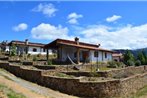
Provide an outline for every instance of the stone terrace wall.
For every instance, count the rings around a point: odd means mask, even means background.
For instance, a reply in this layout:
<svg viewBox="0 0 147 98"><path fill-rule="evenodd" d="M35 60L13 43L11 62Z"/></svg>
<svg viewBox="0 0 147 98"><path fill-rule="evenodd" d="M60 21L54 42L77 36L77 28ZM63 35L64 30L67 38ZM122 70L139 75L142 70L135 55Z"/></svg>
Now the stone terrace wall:
<svg viewBox="0 0 147 98"><path fill-rule="evenodd" d="M147 71L147 66L140 66L138 67L128 67L119 69L115 69L106 71L101 71L95 72L99 75L97 76L104 77L112 77L119 74L120 73L126 73L130 72L141 73L145 71ZM90 77L94 75L91 73L96 73L94 72L86 72L80 71L82 72L62 72L65 73L69 75L73 75L78 77L81 76L85 76Z"/></svg>
<svg viewBox="0 0 147 98"><path fill-rule="evenodd" d="M97 72L97 76L95 73L96 72L85 72L81 71L83 72L61 72L66 74L69 75L73 75L77 77L81 76L94 77L98 77L96 76L103 77L109 77L108 73L109 74L107 71L101 71ZM95 74L95 75L94 76L94 74Z"/></svg>
<svg viewBox="0 0 147 98"><path fill-rule="evenodd" d="M110 76L114 76L120 73L126 73L130 72L141 73L145 71L147 71L147 66L141 66L137 67L131 66L132 67L128 67L114 70L106 71L107 73L106 77L107 75Z"/></svg>
<svg viewBox="0 0 147 98"><path fill-rule="evenodd" d="M41 83L39 81L41 77L41 71L37 70L31 70L33 69L29 70L31 69L26 69L19 67L21 66L9 65L9 63L0 63L0 68L3 68L17 76L29 81L37 83Z"/></svg>
<svg viewBox="0 0 147 98"><path fill-rule="evenodd" d="M0 68L3 68L9 71L15 75L27 80L30 81L34 82L47 87L66 93L73 95L75 95L84 97L88 97L107 98L111 98L125 97L135 92L139 89L146 85L147 85L147 73L145 73L141 75L140 74L123 79L117 80L108 81L98 82L83 82L78 78L79 79L62 78L50 76L45 75L44 72L43 72L39 70L33 70L21 68L20 66L9 65L9 63L0 63ZM137 69L135 70L143 69L142 67L137 67ZM131 68L130 70L132 70Z"/></svg>
<svg viewBox="0 0 147 98"><path fill-rule="evenodd" d="M147 85L147 73L143 73L145 74L140 74L136 75L123 79L120 80L121 88L121 96L126 96L128 98L128 95L132 93L136 93L137 91L138 90L142 88L146 85Z"/></svg>

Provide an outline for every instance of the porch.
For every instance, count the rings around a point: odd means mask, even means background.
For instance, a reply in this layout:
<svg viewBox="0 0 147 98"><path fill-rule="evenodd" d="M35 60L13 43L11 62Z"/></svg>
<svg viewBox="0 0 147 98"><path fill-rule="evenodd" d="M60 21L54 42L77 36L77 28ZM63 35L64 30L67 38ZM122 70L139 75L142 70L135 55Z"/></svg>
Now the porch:
<svg viewBox="0 0 147 98"><path fill-rule="evenodd" d="M85 49L74 47L63 45L61 45L57 48L53 48L55 49L51 48L56 51L57 55L57 59L54 61L58 62L62 63L60 62L67 64L68 63L72 63L72 62L77 64L84 63L90 63L91 59L90 56L91 58L91 53L89 49ZM49 50L47 53L47 60L51 59L50 58L48 54L49 54Z"/></svg>

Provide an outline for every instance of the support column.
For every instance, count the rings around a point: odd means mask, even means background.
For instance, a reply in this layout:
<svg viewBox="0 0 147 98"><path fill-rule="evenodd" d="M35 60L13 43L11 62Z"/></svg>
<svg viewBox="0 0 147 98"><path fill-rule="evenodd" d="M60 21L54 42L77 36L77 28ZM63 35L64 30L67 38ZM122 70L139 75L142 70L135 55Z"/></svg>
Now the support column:
<svg viewBox="0 0 147 98"><path fill-rule="evenodd" d="M47 48L47 51L46 56L48 62L49 60L49 50Z"/></svg>
<svg viewBox="0 0 147 98"><path fill-rule="evenodd" d="M88 63L91 63L92 59L91 61L91 57L90 50L88 50Z"/></svg>
<svg viewBox="0 0 147 98"><path fill-rule="evenodd" d="M80 50L81 49L77 48L77 64L81 63L80 62L80 54L79 56L80 52Z"/></svg>
<svg viewBox="0 0 147 98"><path fill-rule="evenodd" d="M62 58L62 45L61 47L60 56L60 60L63 61Z"/></svg>
<svg viewBox="0 0 147 98"><path fill-rule="evenodd" d="M103 57L103 50L102 53L102 62L104 60Z"/></svg>

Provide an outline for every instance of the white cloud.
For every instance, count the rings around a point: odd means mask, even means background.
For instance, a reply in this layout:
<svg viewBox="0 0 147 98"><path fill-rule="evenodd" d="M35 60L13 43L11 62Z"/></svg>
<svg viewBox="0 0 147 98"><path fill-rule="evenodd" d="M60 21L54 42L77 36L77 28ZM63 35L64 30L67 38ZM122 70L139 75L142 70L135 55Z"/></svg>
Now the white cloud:
<svg viewBox="0 0 147 98"><path fill-rule="evenodd" d="M113 22L123 17L116 15L114 15L111 17L106 18L106 21L109 22Z"/></svg>
<svg viewBox="0 0 147 98"><path fill-rule="evenodd" d="M86 27L85 29L80 32L82 33L80 33L82 37L81 38L83 41L93 43L95 44L100 43L102 47L104 47L110 49L131 49L142 48L147 47L147 24L142 24L144 25L135 26L131 25L127 25L123 27L111 27L99 25L89 26L91 27Z"/></svg>
<svg viewBox="0 0 147 98"><path fill-rule="evenodd" d="M75 13L74 11L73 13L69 14L67 18L68 19L68 23L73 24L78 24L78 20L76 20L83 17L83 15Z"/></svg>
<svg viewBox="0 0 147 98"><path fill-rule="evenodd" d="M17 32L20 31L26 30L28 27L29 26L25 23L22 23L18 24L18 25L13 27L12 29Z"/></svg>
<svg viewBox="0 0 147 98"><path fill-rule="evenodd" d="M77 28L77 25L74 32L76 33L72 34L74 33L69 33L69 31L67 27L62 27L61 25L57 26L56 26L49 24L42 23L37 26L33 28L32 27L31 33L33 38L38 39L42 39L55 40L56 38L60 38L74 40L74 37L78 36L82 42L86 42L94 44L100 43L102 48L111 49L132 49L143 48L147 46L147 24L137 25L139 26L134 26L129 24L122 27L114 27L102 25L90 25L86 27L81 27Z"/></svg>
<svg viewBox="0 0 147 98"><path fill-rule="evenodd" d="M37 12L41 12L45 15L49 17L55 16L55 12L58 10L54 7L54 5L50 3L48 4L44 4L40 3L37 7L33 8L32 11Z"/></svg>
<svg viewBox="0 0 147 98"><path fill-rule="evenodd" d="M37 26L33 28L32 27L31 33L33 38L38 39L44 39L53 40L57 38L62 38L67 39L74 38L72 36L68 36L68 28L64 27L60 26L62 25L56 26L49 24L42 23Z"/></svg>

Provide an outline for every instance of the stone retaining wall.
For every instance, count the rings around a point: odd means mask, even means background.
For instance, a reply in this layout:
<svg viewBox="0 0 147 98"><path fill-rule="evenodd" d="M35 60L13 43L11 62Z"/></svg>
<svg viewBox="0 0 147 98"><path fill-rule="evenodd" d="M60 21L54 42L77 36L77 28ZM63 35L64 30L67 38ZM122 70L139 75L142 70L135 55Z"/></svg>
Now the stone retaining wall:
<svg viewBox="0 0 147 98"><path fill-rule="evenodd" d="M97 73L98 76L103 77L113 77L121 73L127 73L131 72L138 73L144 73L142 72L147 71L147 66L140 66L138 67L128 67L119 69L115 69L106 71L99 71L95 73ZM81 76L85 76L90 77L94 75L92 74L96 72L84 72L82 71L80 72L62 72L68 74L69 75L73 75L78 77Z"/></svg>
<svg viewBox="0 0 147 98"><path fill-rule="evenodd" d="M40 65L35 65L33 66L39 69L46 70L55 69L57 67L53 66L45 65L46 66Z"/></svg>
<svg viewBox="0 0 147 98"><path fill-rule="evenodd" d="M108 75L114 76L118 74L119 73L125 73L129 72L142 73L147 70L147 66L142 66L136 67L133 66L129 67L118 69L107 71L106 71Z"/></svg>
<svg viewBox="0 0 147 98"><path fill-rule="evenodd" d="M73 95L75 95L84 97L88 97L107 98L117 98L121 96L122 97L126 97L131 94L136 92L139 89L146 85L147 85L147 73L135 75L124 79L120 79L108 81L98 82L84 82L80 81L80 78L73 79L71 78L65 78L50 76L43 74L45 72L38 70L33 70L22 68L19 66L9 65L9 63L0 63L0 68L3 68L9 71L15 75L27 80L30 81L34 82L47 87L66 93ZM143 68L144 67L139 67L135 70L142 70ZM131 67L130 71L132 69Z"/></svg>
<svg viewBox="0 0 147 98"><path fill-rule="evenodd" d="M69 75L73 75L77 77L81 76L92 77L98 77L96 76L103 77L109 77L108 73L109 75L109 73L105 71L101 71L94 73L96 72L85 72L81 71L83 72L61 72L66 74Z"/></svg>

